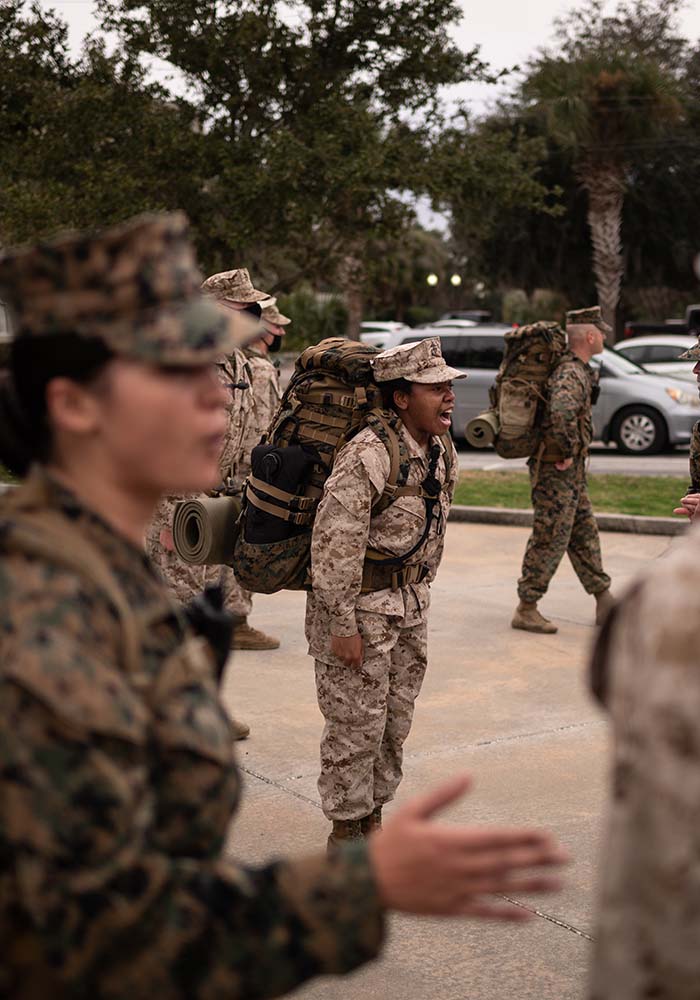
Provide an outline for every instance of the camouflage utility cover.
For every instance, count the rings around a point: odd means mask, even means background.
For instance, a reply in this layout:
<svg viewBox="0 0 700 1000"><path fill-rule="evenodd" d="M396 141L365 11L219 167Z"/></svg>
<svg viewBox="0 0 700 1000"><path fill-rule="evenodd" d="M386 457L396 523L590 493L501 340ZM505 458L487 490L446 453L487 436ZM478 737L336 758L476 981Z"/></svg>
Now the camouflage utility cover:
<svg viewBox="0 0 700 1000"><path fill-rule="evenodd" d="M31 247L12 250L0 257L0 295L12 308L15 337L41 337L71 333L100 339L115 353L154 363L195 364L211 361L234 345L236 339L231 316L198 291L202 276L197 268L185 213L140 216L124 224L98 233L71 233Z"/></svg>
<svg viewBox="0 0 700 1000"><path fill-rule="evenodd" d="M234 302L251 303L260 303L261 307L266 308L274 306L276 299L265 292L255 288L252 283L248 270L244 268L240 268L217 273L208 277L202 284L202 291L212 295L217 299L226 299Z"/></svg>
<svg viewBox="0 0 700 1000"><path fill-rule="evenodd" d="M608 334L612 333L612 327L603 320L601 310L599 306L594 306L581 309L568 311L566 315L566 323L567 327L578 325L594 325L604 333Z"/></svg>
<svg viewBox="0 0 700 1000"><path fill-rule="evenodd" d="M460 371L447 365L443 358L439 338L434 337L408 344L402 344L382 352L371 361L376 382L385 382L400 379L423 384L437 384L467 377L466 373Z"/></svg>
<svg viewBox="0 0 700 1000"><path fill-rule="evenodd" d="M28 554L15 544L16 531L9 499L0 503L0 943L0 995L13 998L80 996L163 1000L270 997L286 993L316 974L348 971L378 953L383 923L366 851L361 845L329 860L320 855L253 868L227 861L222 852L229 822L240 795L240 777L233 760L229 721L219 701L207 647L192 635L144 554L52 481L42 480L43 495L34 512L56 518L108 565L128 608L137 609L140 627L137 663L125 657L124 634L112 599L90 579L57 561ZM34 482L15 492L20 501Z"/></svg>

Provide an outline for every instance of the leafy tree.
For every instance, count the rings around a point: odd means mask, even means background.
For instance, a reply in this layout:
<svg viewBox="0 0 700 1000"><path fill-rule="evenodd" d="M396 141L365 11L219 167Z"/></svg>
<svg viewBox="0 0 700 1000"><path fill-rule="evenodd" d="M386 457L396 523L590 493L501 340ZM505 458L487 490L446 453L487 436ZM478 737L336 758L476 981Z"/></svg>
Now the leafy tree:
<svg viewBox="0 0 700 1000"><path fill-rule="evenodd" d="M589 0L584 8L578 8L558 24L556 49L544 52L531 63L521 94L540 111L553 142L570 153L575 173L587 194L587 218L591 234L598 299L606 319L614 326L624 268L621 234L624 199L632 181L635 165L647 150L675 134L682 118L681 88L673 66L682 45L673 33L673 16L679 5L673 0L624 0L611 18L603 14L603 0Z"/></svg>
<svg viewBox="0 0 700 1000"><path fill-rule="evenodd" d="M101 41L91 40L78 61L70 58L65 24L36 4L13 2L0 7L0 59L3 67L0 94L0 133L5 137L0 147L0 242L11 243L28 240L65 227L91 227L115 222L139 211L174 208L186 204L195 217L201 200L203 152L200 139L193 128L194 114L185 102L173 100L163 89L146 83L141 67L120 50L108 56Z"/></svg>
<svg viewBox="0 0 700 1000"><path fill-rule="evenodd" d="M209 263L226 267L245 256L254 268L259 263L283 291L304 278L327 279L346 292L351 332L357 332L368 282L371 247L410 229L415 216L403 192L424 189L427 145L439 113L439 87L486 74L475 50L462 53L450 39L449 30L461 14L454 0L309 0L282 5L260 0L140 3L136 0L100 0L104 28L117 32L131 56L156 55L176 67L188 85L208 143L210 174L206 186L217 206L208 222ZM285 274L280 263L294 261L294 272Z"/></svg>

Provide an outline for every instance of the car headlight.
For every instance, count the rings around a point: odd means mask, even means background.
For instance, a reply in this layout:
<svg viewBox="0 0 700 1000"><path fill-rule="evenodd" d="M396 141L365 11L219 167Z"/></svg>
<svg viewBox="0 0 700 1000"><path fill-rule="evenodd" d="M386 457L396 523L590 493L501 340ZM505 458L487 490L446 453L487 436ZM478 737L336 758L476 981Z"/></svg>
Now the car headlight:
<svg viewBox="0 0 700 1000"><path fill-rule="evenodd" d="M683 405L691 407L700 407L700 399L697 394L692 394L678 388L667 388L665 390L667 395L680 405Z"/></svg>

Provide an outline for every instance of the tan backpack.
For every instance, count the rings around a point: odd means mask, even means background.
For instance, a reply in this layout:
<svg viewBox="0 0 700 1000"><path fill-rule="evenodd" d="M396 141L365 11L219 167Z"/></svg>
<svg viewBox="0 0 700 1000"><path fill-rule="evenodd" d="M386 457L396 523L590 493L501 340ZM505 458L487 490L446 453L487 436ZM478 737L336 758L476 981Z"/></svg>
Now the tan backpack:
<svg viewBox="0 0 700 1000"><path fill-rule="evenodd" d="M535 455L541 442L541 427L548 398L548 380L568 349L566 335L559 325L550 321L541 321L513 329L505 334L505 352L494 384L489 391L491 408L468 423L466 433L468 441L477 448L493 444L498 455L505 458L521 458Z"/></svg>
<svg viewBox="0 0 700 1000"><path fill-rule="evenodd" d="M419 544L400 557L392 559L368 549L362 591L398 588L421 578L422 567L405 565L424 542L430 527L430 513L445 484L437 483L437 494L430 493L431 484L406 485L411 461L400 431L400 420L393 411L383 409L380 389L374 381L371 361L379 352L378 348L342 338L331 338L306 349L297 359L294 373L262 444L252 450L252 472L244 487L243 504L232 562L236 577L243 587L253 592L273 593L283 589L310 589L310 552L313 521L338 450L362 429L369 426L386 447L390 458L390 472L386 487L372 510L378 514L401 496L420 496L426 501L426 531ZM452 453L449 444L445 451L448 480Z"/></svg>

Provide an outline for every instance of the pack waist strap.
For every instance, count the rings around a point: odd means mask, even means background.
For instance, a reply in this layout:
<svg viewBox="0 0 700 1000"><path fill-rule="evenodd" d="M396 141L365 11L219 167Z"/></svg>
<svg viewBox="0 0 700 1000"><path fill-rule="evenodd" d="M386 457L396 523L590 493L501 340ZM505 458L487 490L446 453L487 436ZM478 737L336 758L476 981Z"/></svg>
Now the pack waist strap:
<svg viewBox="0 0 700 1000"><path fill-rule="evenodd" d="M395 591L411 584L418 583L425 579L429 571L429 565L422 563L399 567L395 567L378 564L367 558L364 565L361 593L368 593L388 589Z"/></svg>

